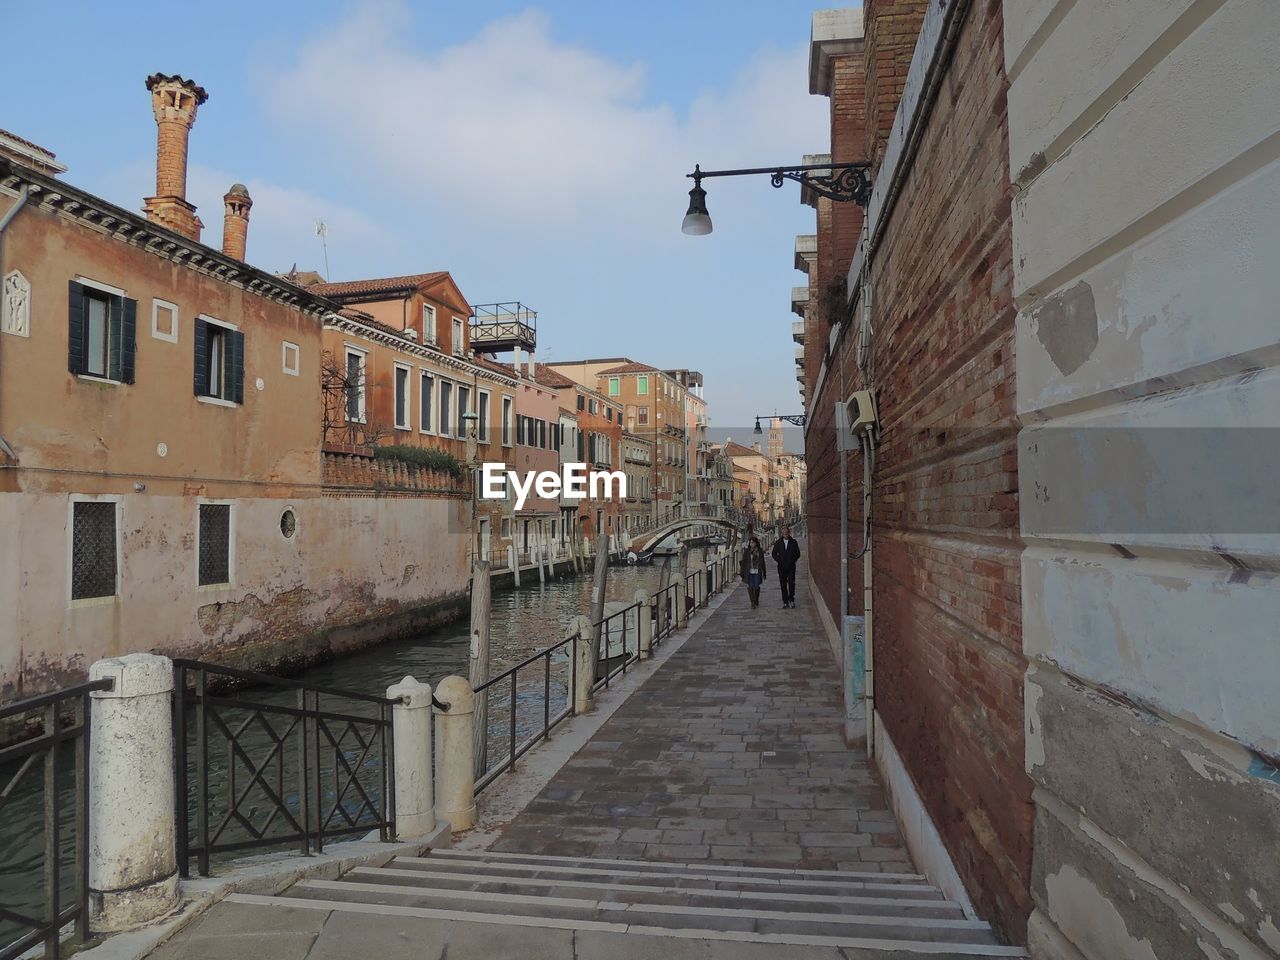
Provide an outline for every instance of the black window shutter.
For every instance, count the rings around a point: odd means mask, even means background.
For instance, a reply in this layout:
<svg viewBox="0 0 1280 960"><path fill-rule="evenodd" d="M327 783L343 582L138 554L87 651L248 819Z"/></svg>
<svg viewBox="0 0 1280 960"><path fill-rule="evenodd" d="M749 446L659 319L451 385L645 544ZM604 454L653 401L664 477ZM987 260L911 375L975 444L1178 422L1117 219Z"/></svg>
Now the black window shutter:
<svg viewBox="0 0 1280 960"><path fill-rule="evenodd" d="M228 368L226 372L225 381L229 386L229 399L234 402L242 404L244 399L244 334L239 331L230 331L228 338L230 348L227 352L227 358Z"/></svg>
<svg viewBox="0 0 1280 960"><path fill-rule="evenodd" d="M69 281L68 338L68 369L71 374L76 375L84 373L85 368L84 329L84 301L82 285L74 281Z"/></svg>
<svg viewBox="0 0 1280 960"><path fill-rule="evenodd" d="M123 378L121 369L122 353L123 299L118 296L111 296L108 302L108 327L107 331L108 347L108 354L107 375L109 379L119 381Z"/></svg>
<svg viewBox="0 0 1280 960"><path fill-rule="evenodd" d="M194 356L194 392L196 396L208 396L209 390L207 361L208 355L208 324L203 320L197 317L194 321L193 328Z"/></svg>
<svg viewBox="0 0 1280 960"><path fill-rule="evenodd" d="M123 302L123 308L121 342L121 363L120 380L125 383L131 384L135 382L136 341L136 322L137 304L136 300L125 298Z"/></svg>

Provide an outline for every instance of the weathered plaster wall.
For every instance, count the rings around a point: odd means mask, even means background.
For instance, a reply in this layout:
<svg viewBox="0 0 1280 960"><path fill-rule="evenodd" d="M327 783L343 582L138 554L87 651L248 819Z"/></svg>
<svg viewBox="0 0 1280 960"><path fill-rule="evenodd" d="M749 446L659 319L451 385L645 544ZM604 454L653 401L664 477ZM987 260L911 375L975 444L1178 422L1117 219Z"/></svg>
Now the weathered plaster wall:
<svg viewBox="0 0 1280 960"><path fill-rule="evenodd" d="M83 676L93 660L142 650L210 660L251 668L294 666L454 617L468 587L469 502L460 499L388 498L239 499L233 508L234 550L232 586L198 587L196 561L197 500L193 497L124 493L118 515L121 533L119 596L103 600L71 602L68 580L69 510L65 494L0 494L0 530L6 531L0 564L0 700L28 694ZM293 538L282 536L279 517L285 508L294 510L298 524Z"/></svg>
<svg viewBox="0 0 1280 960"><path fill-rule="evenodd" d="M1255 958L1280 954L1280 873L1274 847L1280 831L1280 704L1273 689L1280 672L1280 502L1276 490L1280 396L1280 270L1280 75L1274 68L1280 8L1269 0L1045 0L1005 5L1017 303L1019 465L1022 481L1023 605L1027 655L1027 769L1037 785L1032 954L1047 957Z"/></svg>

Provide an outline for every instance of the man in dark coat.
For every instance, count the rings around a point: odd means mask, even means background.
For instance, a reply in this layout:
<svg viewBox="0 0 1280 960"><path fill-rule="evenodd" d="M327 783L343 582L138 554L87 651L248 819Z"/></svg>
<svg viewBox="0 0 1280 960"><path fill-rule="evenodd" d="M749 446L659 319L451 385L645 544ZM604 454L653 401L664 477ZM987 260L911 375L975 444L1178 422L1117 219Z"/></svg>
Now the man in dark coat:
<svg viewBox="0 0 1280 960"><path fill-rule="evenodd" d="M796 565L801 555L797 541L792 538L789 526L783 526L781 538L775 542L770 554L777 565L782 594L784 608L794 608L795 582Z"/></svg>

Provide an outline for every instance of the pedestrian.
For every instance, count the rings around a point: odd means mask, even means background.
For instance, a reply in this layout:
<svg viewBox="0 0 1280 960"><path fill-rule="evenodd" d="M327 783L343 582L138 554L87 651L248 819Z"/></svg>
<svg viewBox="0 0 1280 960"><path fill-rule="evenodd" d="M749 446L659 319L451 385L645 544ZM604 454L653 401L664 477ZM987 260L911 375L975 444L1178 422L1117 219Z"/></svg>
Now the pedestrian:
<svg viewBox="0 0 1280 960"><path fill-rule="evenodd" d="M797 541L792 538L790 527L784 524L781 533L781 538L775 542L771 552L772 557L777 565L784 608L795 608L795 577L796 565L801 555Z"/></svg>
<svg viewBox="0 0 1280 960"><path fill-rule="evenodd" d="M752 608L758 607L761 587L766 575L765 556L758 537L752 536L743 551L740 561L740 576L747 585Z"/></svg>

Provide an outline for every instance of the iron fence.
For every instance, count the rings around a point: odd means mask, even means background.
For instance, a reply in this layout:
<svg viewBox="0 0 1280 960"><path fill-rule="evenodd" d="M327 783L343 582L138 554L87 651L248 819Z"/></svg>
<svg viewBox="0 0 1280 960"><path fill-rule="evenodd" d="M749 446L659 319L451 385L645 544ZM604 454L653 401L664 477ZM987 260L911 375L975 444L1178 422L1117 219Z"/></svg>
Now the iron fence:
<svg viewBox="0 0 1280 960"><path fill-rule="evenodd" d="M217 854L296 843L304 855L322 851L327 838L377 831L383 841L394 838L394 762L391 709L395 701L383 697L330 688L189 660L175 660L174 728L176 791L177 858L181 875L187 878L193 856L201 875L209 876L211 858ZM233 689L249 683L246 692Z"/></svg>
<svg viewBox="0 0 1280 960"><path fill-rule="evenodd" d="M517 760L538 742L549 737L551 730L574 712L573 695L577 668L573 645L577 636L571 636L534 654L481 684L475 690L477 697L484 697L487 710L480 713L487 718L485 731L480 740L480 766L483 772L474 786L477 794L504 772L513 768ZM519 720L522 695L525 705L533 704L536 712L541 714L541 724L525 725L527 738L519 744L520 726ZM495 732L507 734L507 753L490 768L489 763L489 739ZM562 708L552 714L553 677L556 665L555 661L561 661L566 675L564 684L558 682L553 686L557 690L564 688L565 702ZM520 671L525 671L526 680L541 661L541 683L535 680L536 690L526 681L523 696L521 692ZM541 695L541 710L536 710L539 691ZM495 704L495 694L503 699ZM508 689L504 696L504 684Z"/></svg>
<svg viewBox="0 0 1280 960"><path fill-rule="evenodd" d="M677 584L672 583L655 592L650 599L654 624L652 639L652 645L656 646L674 631L676 619L675 613L676 593Z"/></svg>
<svg viewBox="0 0 1280 960"><path fill-rule="evenodd" d="M43 944L43 957L60 958L64 946L85 941L89 933L88 890L88 760L90 744L90 693L113 688L113 680L104 679L67 688L0 708L0 729L16 734L16 740L0 750L0 820L22 827L14 835L15 850L5 857L6 869L0 876L0 960L12 960ZM35 772L43 774L37 783Z"/></svg>
<svg viewBox="0 0 1280 960"><path fill-rule="evenodd" d="M600 645L597 657L600 667L600 674L593 685L593 690L608 686L613 678L625 673L629 666L639 658L639 617L646 606L638 601L592 624L593 632L598 631ZM635 620L634 628L629 629L629 621L633 616ZM634 641L634 651L628 647L629 638ZM616 640L618 653L612 653Z"/></svg>

